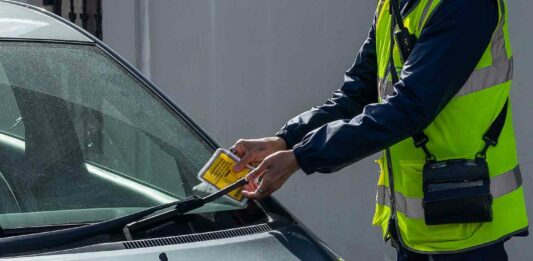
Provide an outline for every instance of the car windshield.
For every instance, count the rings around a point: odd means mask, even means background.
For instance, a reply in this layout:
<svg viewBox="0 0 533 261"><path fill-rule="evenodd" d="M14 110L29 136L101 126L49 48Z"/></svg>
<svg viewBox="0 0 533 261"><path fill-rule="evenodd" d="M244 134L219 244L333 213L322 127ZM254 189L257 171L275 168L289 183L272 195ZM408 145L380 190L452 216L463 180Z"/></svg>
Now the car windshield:
<svg viewBox="0 0 533 261"><path fill-rule="evenodd" d="M92 222L113 218L152 206L177 200L194 194L199 183L196 174L214 151L193 129L132 75L96 46L75 44L0 41L0 228L11 228ZM237 208L221 201L205 207L203 211L212 211Z"/></svg>

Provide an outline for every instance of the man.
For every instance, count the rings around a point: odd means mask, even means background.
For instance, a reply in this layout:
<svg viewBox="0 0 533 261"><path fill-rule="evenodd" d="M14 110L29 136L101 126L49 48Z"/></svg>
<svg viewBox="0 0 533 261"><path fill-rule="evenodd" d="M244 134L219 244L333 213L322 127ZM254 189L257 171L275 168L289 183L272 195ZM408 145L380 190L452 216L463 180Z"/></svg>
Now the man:
<svg viewBox="0 0 533 261"><path fill-rule="evenodd" d="M392 41L393 33L399 29L397 20L393 19L390 0L380 0L369 35L359 52L353 66L346 72L344 85L324 104L307 111L292 119L273 137L259 139L239 140L231 149L242 158L236 167L237 172L248 164L260 164L246 177L253 182L244 189L243 194L252 199L261 199L280 188L296 170L301 169L307 174L334 172L377 152L387 149L379 162L382 168L378 184L377 204L373 224L382 226L384 239L391 239L398 251L398 260L508 260L503 243L514 235L527 235L527 219L508 100L512 75L512 54L508 36L507 9L504 0L404 0L399 2L404 25L417 39L410 53L405 58L400 53L398 41ZM448 170L443 177L462 175L459 180L431 183L431 179L443 173L440 169ZM432 201L439 191L451 191L444 202L451 202L452 207L443 206L439 200ZM488 192L464 197L465 200L449 199L476 190Z"/></svg>

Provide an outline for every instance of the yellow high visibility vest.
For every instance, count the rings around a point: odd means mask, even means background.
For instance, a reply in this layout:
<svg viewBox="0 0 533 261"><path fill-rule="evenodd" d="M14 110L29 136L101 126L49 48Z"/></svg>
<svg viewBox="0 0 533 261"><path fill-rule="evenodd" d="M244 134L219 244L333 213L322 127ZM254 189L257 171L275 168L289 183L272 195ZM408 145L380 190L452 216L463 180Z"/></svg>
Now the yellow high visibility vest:
<svg viewBox="0 0 533 261"><path fill-rule="evenodd" d="M420 148L416 148L411 138L405 139L390 148L394 182L397 217L397 224L403 245L412 251L424 253L447 253L464 251L503 240L513 235L527 230L528 224L512 122L512 111L509 105L504 127L496 146L488 149L486 158L488 165L491 182L490 187L493 198L493 222L434 225L426 225L424 220L422 174L422 168L425 162L425 154ZM463 87L424 131L429 138L428 149L440 160L463 158L474 159L476 154L484 147L483 135L501 110L509 96L511 86L513 62L508 29L508 16L505 0L499 0L499 22L490 43L476 67ZM379 0L377 10L376 35L376 46L378 70L378 93L382 99L393 92L391 77L387 73L389 64L391 16L389 12L389 0ZM390 195L386 157L384 156L377 161L382 167L378 183L377 203L373 224L382 226L384 238L388 238L388 223L391 213L389 195ZM419 37L425 25L442 0L419 0L403 21L409 32ZM394 56L395 66L400 70L403 66L395 43Z"/></svg>

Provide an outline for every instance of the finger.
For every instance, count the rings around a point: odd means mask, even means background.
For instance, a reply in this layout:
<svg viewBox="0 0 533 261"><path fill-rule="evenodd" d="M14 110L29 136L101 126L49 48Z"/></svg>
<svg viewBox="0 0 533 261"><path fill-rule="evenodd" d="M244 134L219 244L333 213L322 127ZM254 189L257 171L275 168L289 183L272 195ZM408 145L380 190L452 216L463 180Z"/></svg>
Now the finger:
<svg viewBox="0 0 533 261"><path fill-rule="evenodd" d="M251 198L258 199L263 198L265 194L267 194L271 189L273 181L268 175L267 171L263 171L263 176L261 183L257 186L255 190L248 193Z"/></svg>
<svg viewBox="0 0 533 261"><path fill-rule="evenodd" d="M246 181L251 182L255 182L255 180L263 175L264 173L268 168L268 163L266 162L264 162L261 164L255 169L249 173L247 175L245 178Z"/></svg>
<svg viewBox="0 0 533 261"><path fill-rule="evenodd" d="M243 190L248 191L254 191L256 190L258 185L253 183L254 182L249 182L249 183L243 186Z"/></svg>
<svg viewBox="0 0 533 261"><path fill-rule="evenodd" d="M230 151L234 154L240 157L241 157L245 154L245 150L244 141L241 139L240 138L230 149Z"/></svg>
<svg viewBox="0 0 533 261"><path fill-rule="evenodd" d="M251 183L251 187L252 187L254 191L258 188L259 184L259 183L252 181Z"/></svg>
<svg viewBox="0 0 533 261"><path fill-rule="evenodd" d="M228 150L232 153L238 156L239 157L241 157L243 153L243 149L237 149L237 147L234 147L237 145L234 145Z"/></svg>
<svg viewBox="0 0 533 261"><path fill-rule="evenodd" d="M254 189L252 188L250 183L247 184L243 186L243 191L251 191Z"/></svg>
<svg viewBox="0 0 533 261"><path fill-rule="evenodd" d="M253 161L248 164L248 165L254 167L255 168L262 162L260 161Z"/></svg>
<svg viewBox="0 0 533 261"><path fill-rule="evenodd" d="M232 169L236 172L240 172L241 171L249 165L249 163L254 162L252 153L248 152L237 162L237 163L234 167L234 169Z"/></svg>
<svg viewBox="0 0 533 261"><path fill-rule="evenodd" d="M250 199L255 199L259 200L264 198L270 195L274 190L272 186L271 182L269 179L265 179L258 187L255 191L249 192L247 192L245 196L249 198Z"/></svg>

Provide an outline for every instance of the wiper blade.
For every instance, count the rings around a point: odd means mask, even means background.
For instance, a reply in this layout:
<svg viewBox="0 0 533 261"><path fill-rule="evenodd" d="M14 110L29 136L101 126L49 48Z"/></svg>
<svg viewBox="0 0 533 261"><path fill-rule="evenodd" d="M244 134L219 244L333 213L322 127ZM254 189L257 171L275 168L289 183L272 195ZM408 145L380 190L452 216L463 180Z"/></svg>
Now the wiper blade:
<svg viewBox="0 0 533 261"><path fill-rule="evenodd" d="M0 238L0 257L10 256L22 252L35 251L46 248L49 248L81 240L97 235L106 233L124 228L126 231L128 225L135 224L134 221L141 219L161 210L171 207L175 207L175 215L181 215L201 207L205 204L213 201L238 188L244 186L248 182L243 178L221 190L202 198L196 197L195 196L179 201L172 202L156 206L117 218L83 226L58 230L4 238ZM147 218L137 222L146 222L151 218Z"/></svg>
<svg viewBox="0 0 533 261"><path fill-rule="evenodd" d="M239 179L239 180L220 190L202 198L202 197L193 196L185 199L177 204L174 210L169 211L156 215L152 216L127 224L123 229L124 234L128 240L133 240L132 233L136 230L138 230L148 225L177 216L182 215L186 213L199 208L206 204L215 200L231 192L236 189L245 185L249 182L243 178Z"/></svg>

